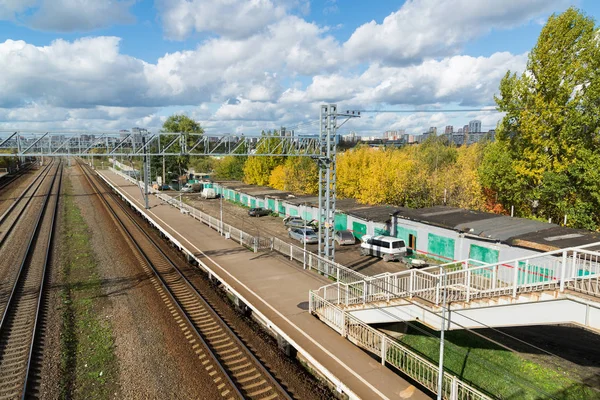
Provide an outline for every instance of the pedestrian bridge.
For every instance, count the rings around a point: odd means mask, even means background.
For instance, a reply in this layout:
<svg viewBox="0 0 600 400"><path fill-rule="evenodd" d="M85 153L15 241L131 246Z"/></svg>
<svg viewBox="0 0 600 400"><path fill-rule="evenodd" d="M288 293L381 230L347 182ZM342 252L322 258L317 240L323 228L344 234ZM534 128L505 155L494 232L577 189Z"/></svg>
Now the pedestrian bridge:
<svg viewBox="0 0 600 400"><path fill-rule="evenodd" d="M441 329L443 319L447 329L571 323L600 332L600 243L554 251L488 265L470 259L422 269L383 274L356 281L346 281L342 278L336 282L309 293L309 310L323 322L356 345L378 356L383 364L392 366L434 392L440 390L438 366L414 352L383 332L374 328L369 324L411 321L418 321L435 329ZM444 370L441 385L442 398L447 399L489 399L490 397ZM442 317L442 309L449 311Z"/></svg>
<svg viewBox="0 0 600 400"><path fill-rule="evenodd" d="M383 274L359 281L346 283L340 281L323 287L310 294L313 301L322 300L347 312L368 324L418 320L434 329L440 329L442 307L445 300L449 313L448 329L571 323L587 327L600 332L600 249L600 242L578 247L564 249L492 264L486 264L470 259L422 269Z"/></svg>

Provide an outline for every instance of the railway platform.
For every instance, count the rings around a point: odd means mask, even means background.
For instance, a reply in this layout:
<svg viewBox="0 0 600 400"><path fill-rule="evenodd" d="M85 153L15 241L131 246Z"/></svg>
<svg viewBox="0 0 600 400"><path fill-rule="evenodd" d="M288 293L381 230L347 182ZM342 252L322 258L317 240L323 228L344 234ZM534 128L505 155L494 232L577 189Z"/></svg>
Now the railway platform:
<svg viewBox="0 0 600 400"><path fill-rule="evenodd" d="M355 346L308 312L307 292L332 282L324 277L309 271L273 252L251 252L233 240L227 240L216 231L197 220L169 205L154 195L149 198L149 209L145 210L142 192L137 185L109 170L98 170L99 174L133 206L137 207L156 226L193 256L237 298L242 300L263 323L293 346L311 366L336 386L338 391L345 393L351 398L370 399L431 399L433 394L422 390L381 364L380 360L372 357L366 352Z"/></svg>

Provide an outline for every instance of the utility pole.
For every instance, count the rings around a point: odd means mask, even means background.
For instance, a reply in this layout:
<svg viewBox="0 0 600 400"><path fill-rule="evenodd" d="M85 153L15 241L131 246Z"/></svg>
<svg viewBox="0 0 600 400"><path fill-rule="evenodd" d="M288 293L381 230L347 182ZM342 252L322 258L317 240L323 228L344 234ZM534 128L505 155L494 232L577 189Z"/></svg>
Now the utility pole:
<svg viewBox="0 0 600 400"><path fill-rule="evenodd" d="M144 151L143 161L144 179L144 200L145 208L149 210L149 201L148 197L149 187L148 189L149 183L149 171L150 173L149 157L147 153L147 149L145 146L146 142L146 138L145 134L142 134L142 144Z"/></svg>
<svg viewBox="0 0 600 400"><path fill-rule="evenodd" d="M334 261L335 257L334 235L335 223L336 199L336 135L337 129L351 118L360 117L360 112L354 111L349 111L339 114L337 111L337 105L333 104L321 105L320 118L319 155L315 157L317 159L319 170L319 194L318 198L319 208L319 239L318 243L319 255L330 261ZM342 123L338 125L338 117L346 118Z"/></svg>

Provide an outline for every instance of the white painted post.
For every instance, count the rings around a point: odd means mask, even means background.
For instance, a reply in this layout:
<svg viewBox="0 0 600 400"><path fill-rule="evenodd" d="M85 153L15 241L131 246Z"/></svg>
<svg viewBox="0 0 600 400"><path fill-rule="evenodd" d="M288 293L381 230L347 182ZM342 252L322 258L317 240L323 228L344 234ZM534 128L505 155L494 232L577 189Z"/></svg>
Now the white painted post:
<svg viewBox="0 0 600 400"><path fill-rule="evenodd" d="M468 268L467 273L467 279L466 298L466 302L468 302L470 301L471 283L472 270Z"/></svg>
<svg viewBox="0 0 600 400"><path fill-rule="evenodd" d="M367 288L367 284L366 280L363 280L363 304L366 304Z"/></svg>
<svg viewBox="0 0 600 400"><path fill-rule="evenodd" d="M497 285L497 284L498 265L497 264L493 267L492 276L492 290L495 290Z"/></svg>
<svg viewBox="0 0 600 400"><path fill-rule="evenodd" d="M455 375L452 378L451 389L450 400L457 400L458 398L458 380Z"/></svg>
<svg viewBox="0 0 600 400"><path fill-rule="evenodd" d="M439 305L440 295L441 277L441 270L440 268L440 273L438 276L438 280L436 286L435 304L438 305Z"/></svg>
<svg viewBox="0 0 600 400"><path fill-rule="evenodd" d="M413 296L414 286L414 282L416 275L416 271L411 269L410 273L409 284L409 297L412 298ZM397 281L397 276L396 278L396 283ZM398 291L399 293L399 290Z"/></svg>
<svg viewBox="0 0 600 400"><path fill-rule="evenodd" d="M562 263L561 267L560 284L560 292L564 292L564 287L565 287L564 283L566 271L567 257L567 250L563 250Z"/></svg>
<svg viewBox="0 0 600 400"><path fill-rule="evenodd" d="M390 289L391 287L390 282L390 278L392 278L388 275L389 276L386 276L385 288L386 294L386 299L388 303L390 300L390 294L391 290Z"/></svg>
<svg viewBox="0 0 600 400"><path fill-rule="evenodd" d="M294 245L290 244L290 260L293 260L293 246Z"/></svg>
<svg viewBox="0 0 600 400"><path fill-rule="evenodd" d="M382 334L381 337L381 364L384 365L385 365L386 359L386 339L385 335Z"/></svg>
<svg viewBox="0 0 600 400"><path fill-rule="evenodd" d="M516 261L512 264L514 264L513 283L513 290L512 297L516 299L517 293L518 273L518 261Z"/></svg>
<svg viewBox="0 0 600 400"><path fill-rule="evenodd" d="M312 253L309 253L309 261L308 266L309 271L311 270L312 262Z"/></svg>
<svg viewBox="0 0 600 400"><path fill-rule="evenodd" d="M242 245L243 239L243 233L240 229L239 242L240 240L240 245Z"/></svg>
<svg viewBox="0 0 600 400"><path fill-rule="evenodd" d="M344 312L342 312L342 322L341 333L342 337L346 338L347 334L346 329L346 313Z"/></svg>
<svg viewBox="0 0 600 400"><path fill-rule="evenodd" d="M576 265L577 253L575 250L572 255L571 274L570 274L572 279L573 279L577 277L576 272Z"/></svg>

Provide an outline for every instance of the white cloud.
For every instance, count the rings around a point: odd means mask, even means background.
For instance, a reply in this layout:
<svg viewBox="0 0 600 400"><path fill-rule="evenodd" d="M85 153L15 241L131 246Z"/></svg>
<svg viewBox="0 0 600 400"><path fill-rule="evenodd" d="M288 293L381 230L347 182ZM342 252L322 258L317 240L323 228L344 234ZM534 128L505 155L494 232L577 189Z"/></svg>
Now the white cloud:
<svg viewBox="0 0 600 400"><path fill-rule="evenodd" d="M306 12L307 1L238 0L215 0L211 1L199 0L157 0L158 9L161 13L161 19L166 36L172 39L182 40L194 32L212 32L225 37L240 39L254 34L263 30L269 25L280 20L285 17L289 9L298 8Z"/></svg>
<svg viewBox="0 0 600 400"><path fill-rule="evenodd" d="M18 20L23 24L32 28L47 31L63 32L88 31L116 24L133 23L135 19L128 10L137 0L0 0L0 19Z"/></svg>
<svg viewBox="0 0 600 400"><path fill-rule="evenodd" d="M381 24L372 21L359 27L344 45L346 60L365 61L378 61L393 64L404 64L417 62L425 58L453 55L467 42L494 29L510 28L538 18L542 14L567 5L572 2L568 0L505 0L501 1L491 0L407 0L399 10L386 17Z"/></svg>

